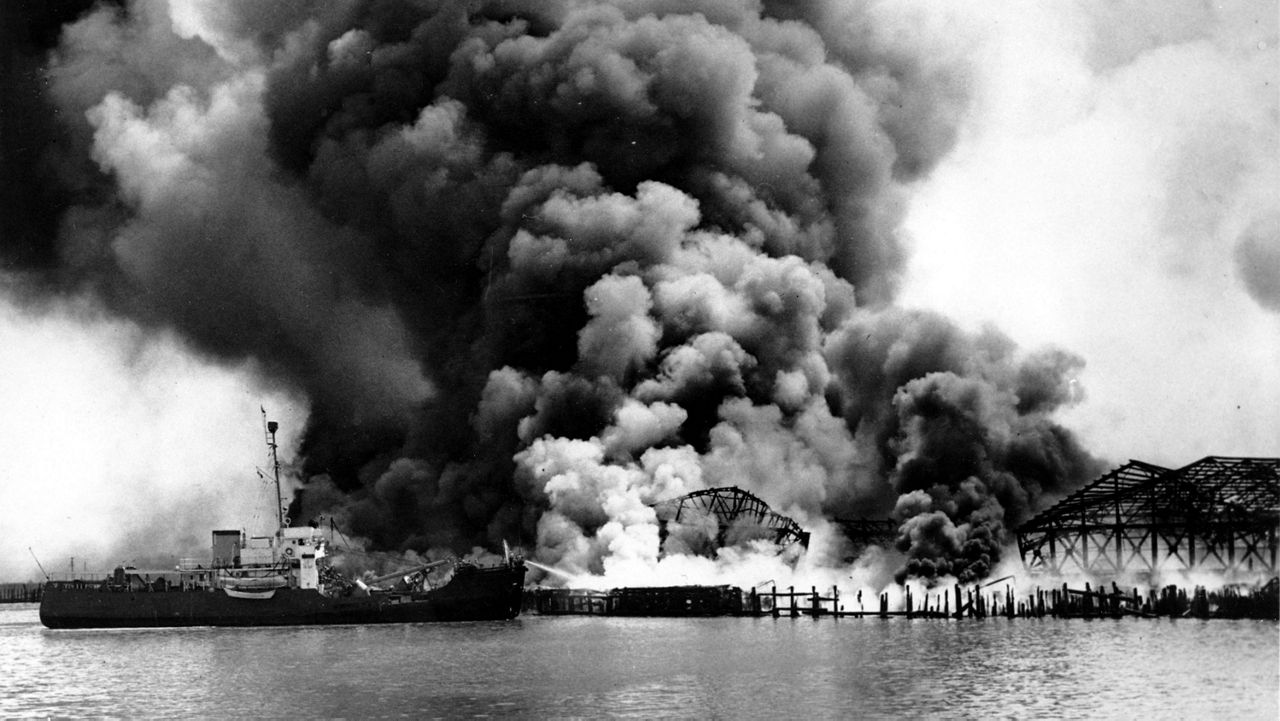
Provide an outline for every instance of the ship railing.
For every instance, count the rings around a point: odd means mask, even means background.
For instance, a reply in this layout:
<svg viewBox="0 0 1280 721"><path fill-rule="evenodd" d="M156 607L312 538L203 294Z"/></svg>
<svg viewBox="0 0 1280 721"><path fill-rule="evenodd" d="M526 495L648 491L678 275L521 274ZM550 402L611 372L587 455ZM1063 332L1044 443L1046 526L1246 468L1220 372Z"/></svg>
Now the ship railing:
<svg viewBox="0 0 1280 721"><path fill-rule="evenodd" d="M187 571L204 570L205 566L207 566L207 562L202 559L194 558L180 558L178 564L178 570L183 571Z"/></svg>
<svg viewBox="0 0 1280 721"><path fill-rule="evenodd" d="M83 570L74 572L53 572L48 574L47 580L60 582L85 581L99 582L108 575L99 571L94 571Z"/></svg>

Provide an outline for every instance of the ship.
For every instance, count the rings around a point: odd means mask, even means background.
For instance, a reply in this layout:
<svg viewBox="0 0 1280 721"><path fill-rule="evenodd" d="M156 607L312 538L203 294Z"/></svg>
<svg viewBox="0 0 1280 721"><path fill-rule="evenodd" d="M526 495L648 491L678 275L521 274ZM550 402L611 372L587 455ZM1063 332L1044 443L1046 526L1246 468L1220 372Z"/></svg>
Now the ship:
<svg viewBox="0 0 1280 721"><path fill-rule="evenodd" d="M525 565L522 558L505 547L502 560L488 565L453 558L414 564L373 578L348 578L332 563L331 540L318 523L297 527L291 526L282 502L277 504L277 530L273 535L251 536L239 530L213 530L209 558L184 558L172 569L150 571L122 565L100 580L46 580L38 614L43 625L55 629L211 626L272 626L479 621L514 619L521 611ZM273 421L264 423L278 501L282 501L275 435L279 425Z"/></svg>

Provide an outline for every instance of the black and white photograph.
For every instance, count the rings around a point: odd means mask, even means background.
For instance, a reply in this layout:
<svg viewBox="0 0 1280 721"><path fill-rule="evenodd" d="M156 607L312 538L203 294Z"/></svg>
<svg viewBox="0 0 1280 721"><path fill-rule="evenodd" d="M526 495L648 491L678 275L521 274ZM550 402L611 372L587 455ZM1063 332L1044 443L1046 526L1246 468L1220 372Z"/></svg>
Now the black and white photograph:
<svg viewBox="0 0 1280 721"><path fill-rule="evenodd" d="M1280 2L1261 0L0 0L0 718L1280 719Z"/></svg>

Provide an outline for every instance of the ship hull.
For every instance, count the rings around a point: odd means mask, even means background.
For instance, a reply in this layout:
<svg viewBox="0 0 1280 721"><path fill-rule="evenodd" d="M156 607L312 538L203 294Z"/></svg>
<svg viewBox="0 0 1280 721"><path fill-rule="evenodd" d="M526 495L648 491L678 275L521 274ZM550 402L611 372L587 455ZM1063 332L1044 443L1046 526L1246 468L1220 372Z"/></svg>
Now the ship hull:
<svg viewBox="0 0 1280 721"><path fill-rule="evenodd" d="M208 626L272 626L500 620L514 618L520 612L524 570L522 562L491 568L459 567L450 583L431 591L409 594L376 593L368 595L330 598L312 589L282 588L261 597L234 597L221 590L129 591L75 582L49 582L45 587L40 608L40 621L49 628L112 628Z"/></svg>

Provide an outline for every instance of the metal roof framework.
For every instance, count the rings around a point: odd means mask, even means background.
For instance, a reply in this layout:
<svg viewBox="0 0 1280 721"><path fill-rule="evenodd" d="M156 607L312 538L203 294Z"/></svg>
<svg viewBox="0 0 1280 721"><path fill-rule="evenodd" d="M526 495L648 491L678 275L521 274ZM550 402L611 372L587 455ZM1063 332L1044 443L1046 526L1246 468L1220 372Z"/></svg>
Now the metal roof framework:
<svg viewBox="0 0 1280 721"><path fill-rule="evenodd" d="M841 528L848 539L857 547L876 545L887 548L892 548L898 539L901 523L892 519L869 519L865 518L847 519L838 518L833 520Z"/></svg>
<svg viewBox="0 0 1280 721"><path fill-rule="evenodd" d="M810 534L802 529L793 519L776 513L762 500L748 491L735 487L722 487L696 491L680 497L653 504L659 523L660 538L666 538L666 524L694 515L714 517L718 525L717 543L722 546L727 531L732 525L748 519L760 526L775 531L775 541L780 545L798 543L807 548Z"/></svg>
<svg viewBox="0 0 1280 721"><path fill-rule="evenodd" d="M1108 473L1024 524L1017 532L1020 555L1030 569L1056 572L1081 571L1100 576L1113 576L1126 571L1201 570L1225 572L1248 571L1277 572L1277 539L1280 528L1280 459L1210 456L1175 471L1135 460Z"/></svg>

